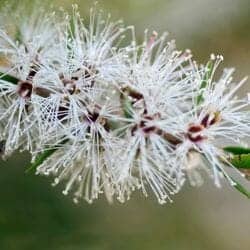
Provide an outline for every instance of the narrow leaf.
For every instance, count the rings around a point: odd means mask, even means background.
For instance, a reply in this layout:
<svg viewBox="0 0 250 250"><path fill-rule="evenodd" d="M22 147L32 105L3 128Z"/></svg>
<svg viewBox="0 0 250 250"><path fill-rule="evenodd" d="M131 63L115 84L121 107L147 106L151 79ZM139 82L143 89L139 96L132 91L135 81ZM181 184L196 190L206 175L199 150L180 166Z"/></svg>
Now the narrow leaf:
<svg viewBox="0 0 250 250"><path fill-rule="evenodd" d="M124 115L127 118L131 118L132 116L132 111L133 109L132 104L128 97L123 94L121 96L121 103Z"/></svg>
<svg viewBox="0 0 250 250"><path fill-rule="evenodd" d="M47 149L39 154L38 155L34 161L29 168L28 167L26 171L25 171L26 173L35 172L38 166L39 166L45 162L45 160L55 153L58 149L58 147L66 143L67 141L68 143L68 139L65 139L61 141L59 145L56 145L58 146L51 149Z"/></svg>
<svg viewBox="0 0 250 250"><path fill-rule="evenodd" d="M233 187L248 198L250 198L250 192L238 182L233 179L232 179L235 184Z"/></svg>
<svg viewBox="0 0 250 250"><path fill-rule="evenodd" d="M201 92L197 97L196 104L199 105L204 101L203 94L203 89L205 89L209 80L210 79L212 75L213 69L214 64L212 60L208 61L208 62L206 66L207 71L204 76L201 82L200 91Z"/></svg>
<svg viewBox="0 0 250 250"><path fill-rule="evenodd" d="M50 149L46 150L38 155L35 160L27 170L25 171L26 173L35 172L38 166L39 166L56 151L58 149L54 148L56 149Z"/></svg>
<svg viewBox="0 0 250 250"><path fill-rule="evenodd" d="M230 160L230 161L232 164L234 166L239 169L250 169L250 154L242 154L240 155L234 155Z"/></svg>
<svg viewBox="0 0 250 250"><path fill-rule="evenodd" d="M2 79L8 82L10 82L16 85L17 83L18 85L19 80L16 78L10 75L0 72L0 79Z"/></svg>
<svg viewBox="0 0 250 250"><path fill-rule="evenodd" d="M249 154L250 154L250 148L239 147L233 146L227 146L229 147L225 147L224 150L225 151L232 154L236 155Z"/></svg>

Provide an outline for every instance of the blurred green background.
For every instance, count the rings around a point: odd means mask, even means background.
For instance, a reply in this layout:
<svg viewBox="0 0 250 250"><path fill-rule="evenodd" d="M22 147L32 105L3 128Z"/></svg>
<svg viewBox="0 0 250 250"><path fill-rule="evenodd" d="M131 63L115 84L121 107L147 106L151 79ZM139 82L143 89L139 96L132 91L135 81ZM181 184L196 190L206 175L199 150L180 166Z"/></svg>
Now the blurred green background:
<svg viewBox="0 0 250 250"><path fill-rule="evenodd" d="M100 200L91 205L84 202L78 205L73 204L70 197L66 197L61 193L62 187L51 188L51 179L23 173L28 164L29 156L15 155L5 162L0 160L0 250L126 250L224 250L250 250L250 201L227 185L221 190L216 189L208 179L203 187L198 189L192 188L187 184L183 191L174 197L174 203L161 206L152 198L146 199L139 193L133 196L132 200L123 205L116 203L109 206L105 200ZM235 76L237 80L250 73L250 0L242 0L130 0L126 1L110 0L99 1L101 7L112 14L113 19L122 18L128 25L135 24L140 38L145 28L160 31L168 30L171 38L175 38L179 49L190 48L199 62L205 62L211 52L223 54L225 59L224 66L234 66L237 70ZM70 9L71 3L78 3L83 14L87 16L93 1L68 1L58 0L53 2L56 8L62 7ZM243 90L248 91L250 87L249 82Z"/></svg>

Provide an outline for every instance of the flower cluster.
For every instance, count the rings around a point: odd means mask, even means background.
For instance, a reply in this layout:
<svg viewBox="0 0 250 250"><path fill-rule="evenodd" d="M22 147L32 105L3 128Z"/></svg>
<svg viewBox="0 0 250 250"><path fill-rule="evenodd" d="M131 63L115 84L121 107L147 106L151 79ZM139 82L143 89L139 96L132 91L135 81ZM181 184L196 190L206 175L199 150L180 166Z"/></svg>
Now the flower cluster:
<svg viewBox="0 0 250 250"><path fill-rule="evenodd" d="M205 170L211 177L217 187L221 187L221 178L226 178L233 187L238 185L230 175L230 171L236 169L230 160L230 155L224 149L226 145L240 146L250 135L250 116L248 99L238 99L235 94L247 79L235 84L232 80L233 69L225 69L221 77L215 80L215 71L223 57L212 55L206 65L197 65L189 50L177 51L173 41L167 42L165 33L159 37L155 31L150 36L146 31L144 42L138 45L133 26L125 27L121 21L115 22L110 21L110 17L104 18L102 13L91 9L90 19L85 21L81 17L75 5L71 16L62 12L59 17L41 10L23 18L10 33L8 26L0 28L0 59L1 63L0 94L0 152L3 157L7 157L17 150L28 150L32 155L32 162L37 174L53 175L55 185L65 180L66 186L63 193L73 192L75 202L82 198L91 202L103 193L110 202L115 198L122 202L130 198L133 191L139 188L146 197L150 191L154 193L160 204L164 203L180 190L187 179L194 185L202 184L200 170ZM132 41L128 42L130 36Z"/></svg>

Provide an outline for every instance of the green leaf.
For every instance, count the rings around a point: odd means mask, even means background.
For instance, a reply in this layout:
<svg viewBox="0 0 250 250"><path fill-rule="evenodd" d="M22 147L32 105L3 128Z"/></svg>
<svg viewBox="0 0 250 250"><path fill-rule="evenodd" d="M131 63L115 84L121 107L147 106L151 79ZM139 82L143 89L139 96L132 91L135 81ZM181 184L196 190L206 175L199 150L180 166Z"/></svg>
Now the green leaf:
<svg viewBox="0 0 250 250"><path fill-rule="evenodd" d="M232 165L239 169L250 169L250 148L239 147L235 146L229 146L224 148L224 151L229 153L233 155L230 159L229 157L229 159Z"/></svg>
<svg viewBox="0 0 250 250"><path fill-rule="evenodd" d="M18 85L19 80L16 78L10 75L0 72L0 79L2 79L8 82L10 82L16 85L17 83Z"/></svg>
<svg viewBox="0 0 250 250"><path fill-rule="evenodd" d="M225 151L232 154L236 155L249 154L250 154L250 148L239 147L233 146L227 146L229 147L225 147L224 150Z"/></svg>
<svg viewBox="0 0 250 250"><path fill-rule="evenodd" d="M15 37L16 41L18 41L21 45L23 43L22 34L21 30L18 26L16 32Z"/></svg>
<svg viewBox="0 0 250 250"><path fill-rule="evenodd" d="M208 82L212 75L214 64L215 63L212 60L208 61L208 62L206 66L207 71L204 76L201 82L201 86L200 87L201 93L197 96L196 103L198 105L199 105L204 101L203 94L203 89L205 89L208 83Z"/></svg>
<svg viewBox="0 0 250 250"><path fill-rule="evenodd" d="M132 111L133 109L132 104L128 97L123 94L121 96L121 103L123 111L124 114L126 118L132 118Z"/></svg>
<svg viewBox="0 0 250 250"><path fill-rule="evenodd" d="M250 199L250 193L246 188L233 178L230 176L229 177L233 184L232 186L238 191L244 195L248 198Z"/></svg>
<svg viewBox="0 0 250 250"><path fill-rule="evenodd" d="M50 149L46 150L38 155L35 160L31 165L25 172L28 173L35 172L38 166L39 166L56 151L58 149L54 148L56 149Z"/></svg>
<svg viewBox="0 0 250 250"><path fill-rule="evenodd" d="M115 120L109 119L111 120L107 120L107 124L108 126L112 131L118 129L120 127L120 123Z"/></svg>
<svg viewBox="0 0 250 250"><path fill-rule="evenodd" d="M34 161L29 168L28 167L26 171L25 171L26 173L35 172L35 171L37 168L39 166L44 163L46 159L50 157L52 154L58 150L59 145L62 145L69 141L68 139L65 139L61 141L60 144L55 147L51 149L49 149L49 148L39 154L38 155Z"/></svg>
<svg viewBox="0 0 250 250"><path fill-rule="evenodd" d="M233 186L233 187L248 198L250 198L250 192L238 182L232 178L232 181L236 184L234 185Z"/></svg>
<svg viewBox="0 0 250 250"><path fill-rule="evenodd" d="M230 161L232 165L239 169L250 169L250 154L243 154L239 155L236 155L231 158Z"/></svg>

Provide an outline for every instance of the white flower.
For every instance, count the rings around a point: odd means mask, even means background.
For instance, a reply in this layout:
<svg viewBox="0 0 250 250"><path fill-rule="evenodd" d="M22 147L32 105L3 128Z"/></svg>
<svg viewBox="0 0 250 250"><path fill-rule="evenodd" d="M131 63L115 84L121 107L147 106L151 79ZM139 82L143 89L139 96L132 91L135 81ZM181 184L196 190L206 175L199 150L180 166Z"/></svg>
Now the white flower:
<svg viewBox="0 0 250 250"><path fill-rule="evenodd" d="M60 42L57 49L59 55L53 63L42 67L37 75L38 81L45 86L49 86L51 90L50 96L38 107L43 120L44 135L41 140L44 147L58 147L56 153L39 167L37 172L41 174L51 174L56 175L55 184L66 178L67 184L63 193L67 194L75 185L75 201L82 197L91 202L98 197L99 193L104 192L109 200L113 195L114 182L112 170L115 150L117 144L110 127L110 123L118 121L121 111L119 100L119 94L114 83L120 67L123 67L121 58L124 52L114 49L115 44L125 29L121 27L121 23L114 24L101 19L100 13L96 14L95 12L91 13L89 28L85 26L75 8L72 21L67 17L68 22L73 23L73 28L68 24L66 33L60 36Z"/></svg>
<svg viewBox="0 0 250 250"><path fill-rule="evenodd" d="M46 55L48 55L49 50L56 39L55 37L56 29L53 25L52 18L43 12L36 11L30 16L25 16L18 24L18 41L12 34L8 34L8 30L0 29L0 56L4 63L4 67L0 70L2 74L0 81L0 121L2 128L0 132L1 139L5 141L5 150L7 155L19 148L23 150L29 150L33 151L36 143L34 140L39 138L42 119L35 111L35 105L41 101L48 95L49 91L43 84L36 81L36 76L41 67L41 63L47 61ZM10 75L17 79L15 83L4 80L6 75Z"/></svg>
<svg viewBox="0 0 250 250"><path fill-rule="evenodd" d="M5 146L6 154L10 154L17 149L33 151L38 144L42 134L44 121L43 116L37 111L43 102L46 102L47 96L50 92L50 89L43 85L40 85L37 79L37 75L30 77L25 77L26 73L19 71L20 75L15 75L21 80L17 80L16 84L6 81L8 80L0 79L0 123L2 127L0 134L0 138L5 141Z"/></svg>
<svg viewBox="0 0 250 250"><path fill-rule="evenodd" d="M197 96L194 96L194 109L187 113L172 120L172 133L183 135L182 139L182 143L178 145L176 152L176 157L180 160L178 164L182 164L184 169L189 169L190 163L189 157L193 150L200 153L204 157L203 162L207 162L206 167L209 171L213 179L216 186L220 187L220 178L225 177L233 185L235 184L230 176L228 175L226 165L232 166L229 161L223 149L223 145L240 145L240 140L247 142L246 141L250 134L250 121L249 112L244 108L249 107L249 103L247 99L239 99L234 95L237 91L244 83L246 78L236 84L232 83L232 77L233 69L225 69L221 78L217 81L212 81L214 72L221 58L219 56L216 62L215 61L213 71L211 75L206 81L206 88L199 90L202 95L202 103L196 104ZM202 80L207 73L206 71L202 73Z"/></svg>
<svg viewBox="0 0 250 250"><path fill-rule="evenodd" d="M119 162L114 166L118 176L118 185L120 188L118 195L119 200L124 201L131 191L130 189L141 188L144 194L147 195L147 185L151 188L160 203L164 203L167 199L171 201L169 194L173 194L179 191L182 185L184 176L179 165L174 163L175 146L180 140L169 133L167 125L170 117L177 116L192 104L190 101L194 87L193 77L188 64L191 56L189 53L182 53L175 50L173 44L163 45L165 36L157 40L154 33L149 43L139 47L143 51L140 57L136 56L136 60L132 57L132 61L128 63L126 75L121 75L121 98L127 114L127 120L125 125L118 130L124 132L124 138L121 139L121 151L119 151L117 157ZM153 59L154 50L158 51L157 57Z"/></svg>
<svg viewBox="0 0 250 250"><path fill-rule="evenodd" d="M123 27L121 22L113 23L108 20L103 20L100 12L97 13L92 10L90 20L89 29L80 17L76 6L75 5L72 19L65 15L65 19L69 22L64 26L65 30L60 29L59 42L56 46L54 53L57 54L52 62L42 66L37 74L38 82L50 89L51 94L44 102L40 103L40 110L35 111L40 113L44 120L44 124L43 128L46 135L56 133L61 125L76 126L81 122L79 119L79 112L86 108L90 100L95 103L95 97L101 95L105 92L103 98L112 97L112 93L116 91L117 80L123 67L122 61L125 51L115 49L116 42L123 38L123 33L127 29Z"/></svg>
<svg viewBox="0 0 250 250"><path fill-rule="evenodd" d="M90 102L88 106L85 102L78 110L79 121L74 123L66 123L62 125L56 137L60 139L50 146L58 145L58 149L54 155L37 168L37 174L53 174L57 176L55 179L55 184L59 183L61 180L66 179L67 184L63 194L67 194L75 186L76 189L74 202L77 202L79 198L84 197L88 202L92 202L95 199L97 199L100 193L105 192L106 197L111 200L114 192L113 190L115 181L113 180L112 167L114 159L114 152L117 150L116 145L116 139L110 131L110 126L109 121L116 120L116 111L108 99L100 105L98 105L98 98L96 98L95 104L92 104L93 100L89 100ZM53 136L48 135L48 138L53 138Z"/></svg>
<svg viewBox="0 0 250 250"><path fill-rule="evenodd" d="M40 63L46 62L50 58L52 61L51 55L55 48L55 44L57 44L58 40L58 32L60 25L55 24L55 20L54 14L46 14L45 10L41 9L40 10L36 10L29 15L28 14L24 15L21 19L16 20L16 27L14 31L7 29L8 27L0 29L0 53L1 57L5 62L6 68L9 70L8 73L14 74L22 68L26 68L26 71L30 72L30 67L37 63L42 64ZM53 55L57 55L54 52Z"/></svg>
<svg viewBox="0 0 250 250"><path fill-rule="evenodd" d="M78 68L89 71L92 78L91 73L95 73L102 82L102 84L109 84L114 83L114 77L119 75L122 66L121 61L124 55L124 48L118 48L119 44L124 40L125 32L131 28L124 26L122 21L112 22L110 20L110 16L104 17L102 12L95 9L96 8L90 10L90 17L88 21L81 18L76 5L75 4L72 18L68 17L69 21L67 27L66 26L68 39L67 45L71 51L73 64L81 63Z"/></svg>

